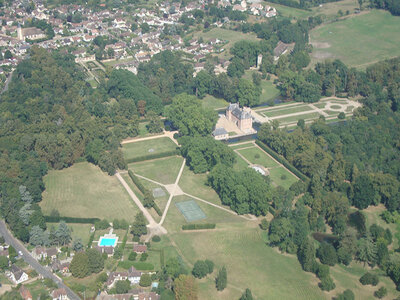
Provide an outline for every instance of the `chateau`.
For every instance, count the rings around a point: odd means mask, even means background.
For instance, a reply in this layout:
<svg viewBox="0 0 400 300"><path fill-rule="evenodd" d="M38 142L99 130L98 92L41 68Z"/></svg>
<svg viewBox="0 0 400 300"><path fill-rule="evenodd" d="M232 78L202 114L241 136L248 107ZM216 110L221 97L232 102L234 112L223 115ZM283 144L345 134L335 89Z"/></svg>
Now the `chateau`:
<svg viewBox="0 0 400 300"><path fill-rule="evenodd" d="M246 132L252 130L252 119L250 111L250 109L246 107L242 108L240 108L238 103L231 103L228 107L226 111L226 119L229 121L233 122L241 131Z"/></svg>

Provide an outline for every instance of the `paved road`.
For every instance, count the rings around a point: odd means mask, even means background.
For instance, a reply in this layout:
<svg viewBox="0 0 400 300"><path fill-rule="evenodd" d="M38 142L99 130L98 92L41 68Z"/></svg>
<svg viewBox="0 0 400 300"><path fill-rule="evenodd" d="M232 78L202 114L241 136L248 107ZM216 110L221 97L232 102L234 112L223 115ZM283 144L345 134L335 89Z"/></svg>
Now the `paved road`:
<svg viewBox="0 0 400 300"><path fill-rule="evenodd" d="M14 247L18 253L20 250L23 254L22 258L23 258L25 262L29 264L36 272L44 277L52 280L56 283L59 288L63 288L67 291L68 297L72 300L80 300L80 298L68 287L62 282L62 280L57 277L50 271L43 267L38 261L34 259L21 242L20 242L15 238L12 235L8 230L3 220L0 220L0 235L4 237L6 243Z"/></svg>
<svg viewBox="0 0 400 300"><path fill-rule="evenodd" d="M0 94L2 94L8 90L9 83L11 82L13 74L13 71L6 80L4 87Z"/></svg>

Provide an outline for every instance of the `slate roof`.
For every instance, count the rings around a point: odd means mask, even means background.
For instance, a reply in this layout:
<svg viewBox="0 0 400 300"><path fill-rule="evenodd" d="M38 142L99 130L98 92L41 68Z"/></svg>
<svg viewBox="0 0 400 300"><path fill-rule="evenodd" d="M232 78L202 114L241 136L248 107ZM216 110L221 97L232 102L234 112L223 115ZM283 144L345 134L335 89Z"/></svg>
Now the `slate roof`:
<svg viewBox="0 0 400 300"><path fill-rule="evenodd" d="M238 103L234 103L229 105L228 110L231 111L232 115L233 115L238 119L242 120L243 119L247 119L251 118L251 114L249 112L245 111L244 110L240 108Z"/></svg>

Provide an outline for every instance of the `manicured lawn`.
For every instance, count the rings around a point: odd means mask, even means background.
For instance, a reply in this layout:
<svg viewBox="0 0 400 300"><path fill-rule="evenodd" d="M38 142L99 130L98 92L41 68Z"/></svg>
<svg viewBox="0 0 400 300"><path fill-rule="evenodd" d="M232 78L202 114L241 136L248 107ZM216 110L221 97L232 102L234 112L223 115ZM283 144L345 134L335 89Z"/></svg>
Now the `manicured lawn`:
<svg viewBox="0 0 400 300"><path fill-rule="evenodd" d="M171 157L163 158L153 160L135 163L129 164L127 167L135 173L163 184L170 184L174 183L181 167L183 161L182 157L175 156Z"/></svg>
<svg viewBox="0 0 400 300"><path fill-rule="evenodd" d="M157 138L143 141L142 141L123 144L122 151L126 160L151 154L155 154L174 150L177 146L170 138L166 137Z"/></svg>
<svg viewBox="0 0 400 300"><path fill-rule="evenodd" d="M215 273L199 282L199 299L220 299L224 300L239 299L241 294L246 288L250 288L255 299L325 299L324 293L317 287L317 282L310 273L303 272L296 256L281 255L275 250L266 245L261 230L255 228L256 223L226 223L222 224L218 223L217 229L204 232L193 232L187 233L183 232L171 233L171 237L177 245L186 260L192 264L199 259L212 259L216 266ZM228 277L228 288L222 292L216 292L214 279L217 270L226 265Z"/></svg>
<svg viewBox="0 0 400 300"><path fill-rule="evenodd" d="M181 226L188 223L180 211L175 204L179 202L182 202L190 200L194 200L205 214L207 218L199 220L192 222L195 223L216 223L218 229L220 223L235 223L239 222L241 223L245 222L245 219L210 205L201 201L196 200L186 195L179 196L175 196L169 208L165 223L164 224L167 229L169 233L177 232L181 232Z"/></svg>
<svg viewBox="0 0 400 300"><path fill-rule="evenodd" d="M187 193L193 195L210 202L217 204L221 204L221 200L215 191L210 187L206 185L207 179L207 174L196 174L191 171L188 166L184 166L184 170L179 182L179 185L182 190Z"/></svg>
<svg viewBox="0 0 400 300"><path fill-rule="evenodd" d="M68 227L72 230L71 237L72 235L72 240L79 238L81 239L84 245L87 245L90 235L91 224L83 224L67 223ZM57 223L47 223L47 228L51 228L53 225L56 229L58 225Z"/></svg>
<svg viewBox="0 0 400 300"><path fill-rule="evenodd" d="M212 109L226 108L227 107L229 103L226 100L209 95L207 95L202 99L201 100L203 107L207 108Z"/></svg>
<svg viewBox="0 0 400 300"><path fill-rule="evenodd" d="M272 182L279 186L281 186L287 189L295 182L299 180L298 179L284 168L283 166L275 168L269 169L270 175ZM286 179L282 179L282 175L286 175Z"/></svg>
<svg viewBox="0 0 400 300"><path fill-rule="evenodd" d="M307 120L310 119L318 119L320 115L319 113L315 112L316 113L302 114L300 115L283 118L279 118L275 119L277 120L282 124L287 123L296 122L301 119Z"/></svg>
<svg viewBox="0 0 400 300"><path fill-rule="evenodd" d="M299 112L312 111L314 110L310 107L306 105L302 106L297 106L286 108L282 108L271 110L264 111L263 114L268 117L273 117L290 114L296 113Z"/></svg>
<svg viewBox="0 0 400 300"><path fill-rule="evenodd" d="M257 147L252 147L254 148L250 148L239 150L237 151L241 154L248 160L252 163L261 165L267 168L278 166L278 163L275 161L268 155Z"/></svg>
<svg viewBox="0 0 400 300"><path fill-rule="evenodd" d="M236 161L233 166L233 169L237 171L243 170L249 167L248 166L248 165L246 161L236 153L235 152L236 160Z"/></svg>
<svg viewBox="0 0 400 300"><path fill-rule="evenodd" d="M137 207L132 203L128 194L116 177L108 175L100 170L100 168L88 163L78 163L70 167L59 171L52 170L44 177L44 181L46 189L43 193L43 200L39 203L44 214L49 215L53 209L57 209L61 216L78 217L94 217L111 219L118 218L124 218L129 221L133 220L135 215L138 211Z"/></svg>
<svg viewBox="0 0 400 300"><path fill-rule="evenodd" d="M242 144L231 146L229 147L233 150L240 149L242 148L255 146L254 145L254 143L246 143Z"/></svg>
<svg viewBox="0 0 400 300"><path fill-rule="evenodd" d="M347 65L362 68L381 60L400 55L400 34L400 24L399 17L393 16L388 11L378 10L372 10L371 12L363 14L337 22L331 23L318 27L310 32L310 40L314 43L313 58L313 62L323 61L327 58L334 59L340 59Z"/></svg>

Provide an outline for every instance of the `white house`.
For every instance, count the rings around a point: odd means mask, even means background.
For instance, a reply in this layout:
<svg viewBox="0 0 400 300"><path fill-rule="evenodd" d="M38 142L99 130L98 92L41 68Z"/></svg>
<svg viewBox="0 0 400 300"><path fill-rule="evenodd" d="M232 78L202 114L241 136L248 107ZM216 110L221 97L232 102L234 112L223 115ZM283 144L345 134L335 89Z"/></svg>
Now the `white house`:
<svg viewBox="0 0 400 300"><path fill-rule="evenodd" d="M64 288L60 288L55 290L51 293L52 300L69 300L69 298L65 289Z"/></svg>
<svg viewBox="0 0 400 300"><path fill-rule="evenodd" d="M28 280L29 278L27 274L21 269L15 265L12 265L11 270L7 271L6 272L6 276L15 284L19 284L24 282Z"/></svg>

